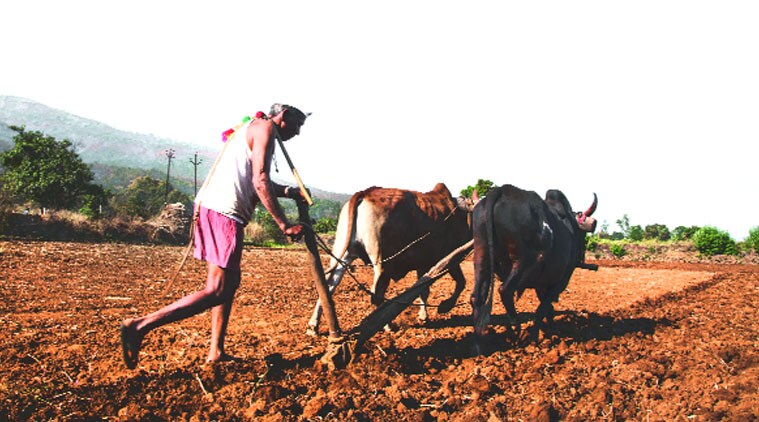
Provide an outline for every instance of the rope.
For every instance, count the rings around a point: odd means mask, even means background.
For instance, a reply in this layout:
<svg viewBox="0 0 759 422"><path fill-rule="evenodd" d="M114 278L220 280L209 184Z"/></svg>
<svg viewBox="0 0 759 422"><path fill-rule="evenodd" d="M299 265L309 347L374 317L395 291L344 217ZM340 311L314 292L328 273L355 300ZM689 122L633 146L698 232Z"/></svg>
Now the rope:
<svg viewBox="0 0 759 422"><path fill-rule="evenodd" d="M193 211L193 218L191 218L189 240L178 267L169 281L164 287L164 291L171 289L177 277L183 268L193 248L194 234L194 227L198 220L201 201L197 201ZM239 129L240 129L249 119L224 132L222 136L224 144L221 150L215 160L199 191L200 193L205 188L215 171L219 163L221 158L224 153Z"/></svg>
<svg viewBox="0 0 759 422"><path fill-rule="evenodd" d="M319 247L323 249L327 254L338 262L342 267L346 268L347 273L354 281L361 291L369 295L373 294L369 288L368 288L356 278L350 265L340 258L334 255L326 243L315 231L309 224L303 224L304 227L312 231ZM438 273L430 276L430 278L438 278L450 272L450 269L446 267L445 269ZM417 306L421 307L423 305L396 301L392 299L386 299L388 302L401 304L409 306ZM474 251L470 251L461 261L465 260ZM427 304L426 306L432 308L437 308L440 306ZM412 244L422 239L417 239L417 240L408 245L404 250ZM454 307L462 306L462 304L456 304ZM428 233L422 237L425 237L430 234ZM399 252L392 257L396 256L400 254Z"/></svg>
<svg viewBox="0 0 759 422"><path fill-rule="evenodd" d="M433 231L428 231L428 232L415 240L411 242L403 248L394 254L380 261L379 264L383 264L395 258L403 253L410 248L415 244L421 241L430 235ZM447 216L446 216L442 222L443 223L447 222L447 221L455 212L458 209L454 206Z"/></svg>

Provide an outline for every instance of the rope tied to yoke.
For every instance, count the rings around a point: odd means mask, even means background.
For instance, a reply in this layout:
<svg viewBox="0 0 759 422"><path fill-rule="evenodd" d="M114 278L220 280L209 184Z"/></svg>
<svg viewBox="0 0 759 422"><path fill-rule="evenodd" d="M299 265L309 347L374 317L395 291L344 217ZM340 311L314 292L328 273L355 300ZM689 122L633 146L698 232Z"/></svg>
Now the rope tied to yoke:
<svg viewBox="0 0 759 422"><path fill-rule="evenodd" d="M326 242L318 235L311 225L307 224L303 224L305 228L312 231L316 240L317 245L344 268L345 268L348 274L353 280L361 291L371 296L373 293L366 285L357 279L353 271L352 266L333 254ZM419 241L430 234L429 232L412 242L400 251L392 256L391 259L399 255L413 244ZM439 278L450 272L450 269L447 267L439 272L429 276L432 278ZM397 303L409 306L421 306L423 305L413 303L399 302L392 299L386 299L387 302ZM431 305L427 304L426 306L432 308L436 308L440 305ZM461 261L465 260L472 252L471 250ZM452 215L452 211L446 219ZM372 266L370 263L365 266ZM454 307L460 306L458 303Z"/></svg>
<svg viewBox="0 0 759 422"><path fill-rule="evenodd" d="M417 243L421 241L433 233L432 229L420 237L414 240L394 254L388 257L381 260L378 264L383 264L390 261L403 253ZM441 225L448 221L448 219L458 210L455 205L441 223Z"/></svg>

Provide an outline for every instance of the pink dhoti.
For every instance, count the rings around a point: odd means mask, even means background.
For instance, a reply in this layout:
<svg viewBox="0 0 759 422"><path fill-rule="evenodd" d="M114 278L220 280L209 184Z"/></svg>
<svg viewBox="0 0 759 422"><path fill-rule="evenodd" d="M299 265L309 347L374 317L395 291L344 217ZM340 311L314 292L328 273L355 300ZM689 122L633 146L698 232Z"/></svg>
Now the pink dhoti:
<svg viewBox="0 0 759 422"><path fill-rule="evenodd" d="M239 270L240 266L243 246L244 226L230 217L204 207L200 205L198 217L194 229L194 257L225 269Z"/></svg>

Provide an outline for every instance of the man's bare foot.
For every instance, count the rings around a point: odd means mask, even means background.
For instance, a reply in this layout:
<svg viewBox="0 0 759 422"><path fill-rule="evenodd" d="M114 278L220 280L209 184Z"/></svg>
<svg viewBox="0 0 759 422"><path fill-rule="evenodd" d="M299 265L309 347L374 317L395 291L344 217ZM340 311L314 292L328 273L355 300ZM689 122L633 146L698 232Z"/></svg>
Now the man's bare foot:
<svg viewBox="0 0 759 422"><path fill-rule="evenodd" d="M131 325L132 320L125 320L120 327L121 342L124 361L128 369L133 369L136 367L139 360L139 353L141 346L142 337L137 332Z"/></svg>
<svg viewBox="0 0 759 422"><path fill-rule="evenodd" d="M214 356L215 357L209 356L206 361L207 363L228 362L235 362L242 361L242 359L225 353L224 353L219 354Z"/></svg>

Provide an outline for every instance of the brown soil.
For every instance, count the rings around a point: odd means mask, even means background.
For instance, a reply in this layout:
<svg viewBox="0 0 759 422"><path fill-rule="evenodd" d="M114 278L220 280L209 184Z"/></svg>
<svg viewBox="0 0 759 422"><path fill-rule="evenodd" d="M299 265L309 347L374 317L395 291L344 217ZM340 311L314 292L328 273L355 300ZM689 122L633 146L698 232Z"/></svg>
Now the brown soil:
<svg viewBox="0 0 759 422"><path fill-rule="evenodd" d="M431 320L421 325L416 319L416 308L409 308L395 320L396 331L379 333L366 344L366 350L346 369L331 371L319 361L328 341L304 335L316 294L304 250L245 249L243 277L229 329L227 348L241 360L220 364L205 364L210 326L208 313L155 330L145 340L137 370L127 370L122 360L118 326L122 319L150 312L203 285L203 263L190 262L170 293L165 287L182 256L183 247L87 243L0 241L0 321L4 328L0 337L0 420L84 420L105 418L123 420L628 420L754 420L759 418L758 314L759 265L599 260L599 272L578 270L556 306L557 316L552 332L538 344L509 340L501 303L496 304L492 325L495 333L478 342L472 334L468 297L472 280L471 261L463 264L470 285L449 316L431 312ZM371 310L369 299L352 279L346 278L334 297L343 329L355 327ZM453 282L447 275L432 287L431 303L437 304L452 291ZM517 303L526 328L537 303L530 291ZM415 281L409 277L391 287L390 298ZM370 270L361 266L357 279L369 285Z"/></svg>

